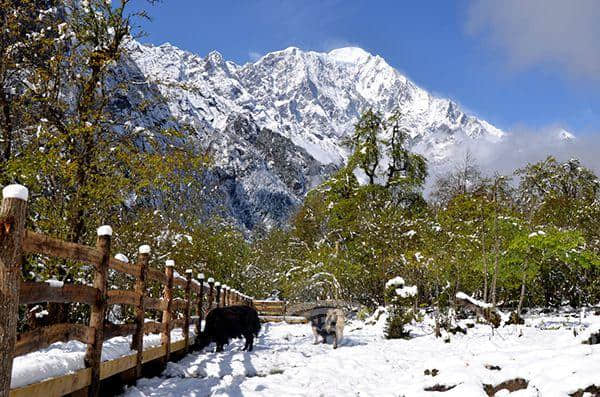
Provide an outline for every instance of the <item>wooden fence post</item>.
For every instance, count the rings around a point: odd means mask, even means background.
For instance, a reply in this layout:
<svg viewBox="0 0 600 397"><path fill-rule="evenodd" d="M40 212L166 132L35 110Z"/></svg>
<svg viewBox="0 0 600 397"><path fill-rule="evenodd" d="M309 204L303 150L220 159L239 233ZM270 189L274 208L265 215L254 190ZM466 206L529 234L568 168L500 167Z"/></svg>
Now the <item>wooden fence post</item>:
<svg viewBox="0 0 600 397"><path fill-rule="evenodd" d="M205 277L203 273L198 274L198 279L200 286L200 291L198 295L197 310L198 322L196 326L196 335L195 346L199 340L199 336L202 330L203 311L204 289L204 283Z"/></svg>
<svg viewBox="0 0 600 397"><path fill-rule="evenodd" d="M209 288L209 293L207 303L207 314L212 309L214 296L214 286L215 282L213 278L211 276L208 280Z"/></svg>
<svg viewBox="0 0 600 397"><path fill-rule="evenodd" d="M28 192L26 187L19 185L7 185L2 192L3 197L0 209L0 397L8 396L10 391L13 357L16 340L18 313L18 305L19 299L18 294L21 268L20 263L22 255L22 242L25 232Z"/></svg>
<svg viewBox="0 0 600 397"><path fill-rule="evenodd" d="M109 226L100 226L97 231L97 241L96 246L102 255L100 262L95 267L93 285L99 291L98 298L91 308L90 320L89 324L94 333L94 340L92 344L88 345L85 358L85 366L91 368L91 383L88 389L88 396L95 397L99 396L100 386L100 377L101 357L103 342L106 311L107 311L107 273L109 265L111 244L112 228Z"/></svg>
<svg viewBox="0 0 600 397"><path fill-rule="evenodd" d="M216 292L216 306L217 308L221 307L221 284L220 282L216 282L215 284Z"/></svg>
<svg viewBox="0 0 600 397"><path fill-rule="evenodd" d="M184 327L183 332L185 343L185 353L187 354L189 351L189 333L190 323L191 309L190 311L191 305L191 300L192 298L191 293L192 273L192 269L186 269L185 274L186 272L185 300L186 298L185 304L184 323Z"/></svg>
<svg viewBox="0 0 600 397"><path fill-rule="evenodd" d="M138 306L137 304L135 309L136 319L136 328L132 338L131 349L137 351L136 364L135 371L136 375L136 379L141 377L142 373L143 348L143 344L145 317L145 305L146 283L148 268L150 250L150 246L146 245L139 246L137 262L140 268L140 276L136 280L134 290L139 297Z"/></svg>
<svg viewBox="0 0 600 397"><path fill-rule="evenodd" d="M163 360L164 366L169 361L170 357L171 331L172 292L173 286L174 264L174 260L167 260L165 264L165 272L167 279L166 285L164 286L163 297L165 307L163 311L162 322L163 329L161 339L162 344L166 346L166 352Z"/></svg>
<svg viewBox="0 0 600 397"><path fill-rule="evenodd" d="M227 298L228 292L228 288L229 288L225 283L222 287L222 306L224 307L228 306L228 296Z"/></svg>

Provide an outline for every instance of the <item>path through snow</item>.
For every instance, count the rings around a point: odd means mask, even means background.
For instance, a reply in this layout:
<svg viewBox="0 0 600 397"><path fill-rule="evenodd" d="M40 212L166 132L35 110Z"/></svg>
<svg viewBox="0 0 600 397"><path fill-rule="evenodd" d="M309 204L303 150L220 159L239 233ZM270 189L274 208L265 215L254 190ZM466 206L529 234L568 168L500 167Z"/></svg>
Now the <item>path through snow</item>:
<svg viewBox="0 0 600 397"><path fill-rule="evenodd" d="M222 355L207 351L201 354L191 354L177 363L171 363L161 377L140 380L124 392L124 397L190 396L384 396L487 396L483 388L484 384L496 385L506 380L519 377L529 381L529 387L510 396L563 396L593 384L600 385L600 345L582 345L580 337L573 337L573 331L564 327L565 317L553 319L564 326L559 329L542 329L552 318L529 319L526 327L505 327L492 333L488 326L478 324L465 335L453 336L450 344L434 338L429 325L413 326L414 339L406 340L385 340L382 336L382 322L372 325L352 321L346 328L346 337L339 349L333 350L331 345L313 345L309 325L265 324L252 353L241 352L242 341L234 341ZM446 393L428 392L423 389L437 385L455 386ZM599 325L600 316L585 318L583 325ZM426 375L425 370L439 370L436 376Z"/></svg>

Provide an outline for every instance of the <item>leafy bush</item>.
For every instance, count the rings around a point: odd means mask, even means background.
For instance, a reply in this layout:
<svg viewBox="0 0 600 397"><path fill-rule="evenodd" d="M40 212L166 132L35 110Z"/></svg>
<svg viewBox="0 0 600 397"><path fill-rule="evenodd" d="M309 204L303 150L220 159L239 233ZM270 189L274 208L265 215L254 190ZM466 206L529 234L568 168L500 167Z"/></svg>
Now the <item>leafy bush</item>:
<svg viewBox="0 0 600 397"><path fill-rule="evenodd" d="M385 289L385 293L388 315L384 332L385 338L390 339L405 338L409 336L409 332L404 327L416 318L412 303L417 292L416 286L406 286L403 278L397 277L387 281Z"/></svg>

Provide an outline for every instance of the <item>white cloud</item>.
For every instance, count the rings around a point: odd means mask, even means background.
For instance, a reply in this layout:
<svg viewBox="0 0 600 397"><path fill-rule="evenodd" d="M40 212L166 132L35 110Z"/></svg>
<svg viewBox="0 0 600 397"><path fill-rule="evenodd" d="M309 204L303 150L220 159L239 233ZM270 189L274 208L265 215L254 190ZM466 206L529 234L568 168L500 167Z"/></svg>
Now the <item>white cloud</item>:
<svg viewBox="0 0 600 397"><path fill-rule="evenodd" d="M469 5L466 27L470 34L481 35L495 47L500 48L507 56L509 65L516 68L524 68L537 65L550 65L557 66L572 76L600 81L600 1L596 0L512 0L496 1L476 0Z"/></svg>
<svg viewBox="0 0 600 397"><path fill-rule="evenodd" d="M565 140L561 139L566 131L557 125L552 125L535 130L524 127L517 127L510 132L499 142L490 142L483 140L473 141L456 148L451 158L462 159L466 151L470 151L479 164L488 174L497 171L503 174L510 174L515 170L523 167L528 163L533 163L545 159L549 154L561 161L565 161L571 158L579 158L584 165L600 175L600 161L597 156L600 151L600 142L595 134L588 134Z"/></svg>
<svg viewBox="0 0 600 397"><path fill-rule="evenodd" d="M259 59L263 56L261 53L254 51L249 51L248 54L249 59L253 62L257 61Z"/></svg>

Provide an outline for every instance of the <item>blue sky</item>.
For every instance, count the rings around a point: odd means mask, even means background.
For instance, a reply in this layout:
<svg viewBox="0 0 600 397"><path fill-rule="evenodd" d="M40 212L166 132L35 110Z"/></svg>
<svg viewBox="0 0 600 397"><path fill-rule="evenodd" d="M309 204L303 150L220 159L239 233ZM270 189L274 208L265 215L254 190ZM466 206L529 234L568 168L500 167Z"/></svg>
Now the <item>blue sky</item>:
<svg viewBox="0 0 600 397"><path fill-rule="evenodd" d="M142 25L147 34L141 41L158 45L167 42L203 56L215 49L227 59L240 63L248 62L257 56L291 46L320 51L351 45L381 56L419 85L435 94L451 98L461 104L468 112L479 116L505 130L538 130L559 125L579 135L600 134L600 54L600 45L594 37L600 37L597 21L600 16L600 1L582 0L573 3L556 0L532 0L527 8L518 0L507 0L502 2L474 1L363 1L323 0L319 1L231 0L208 1L190 0L165 0L159 5L147 7L154 20ZM143 5L142 0L134 0L134 8Z"/></svg>

